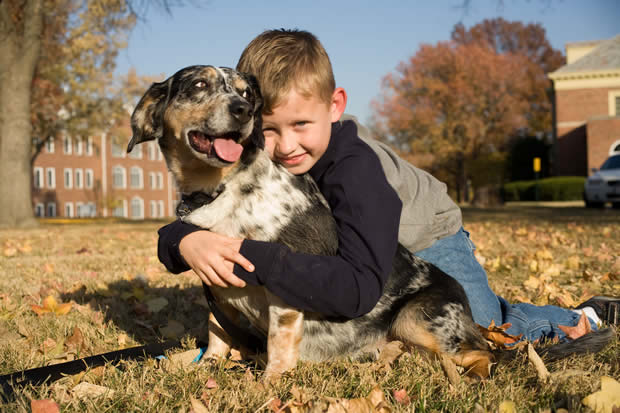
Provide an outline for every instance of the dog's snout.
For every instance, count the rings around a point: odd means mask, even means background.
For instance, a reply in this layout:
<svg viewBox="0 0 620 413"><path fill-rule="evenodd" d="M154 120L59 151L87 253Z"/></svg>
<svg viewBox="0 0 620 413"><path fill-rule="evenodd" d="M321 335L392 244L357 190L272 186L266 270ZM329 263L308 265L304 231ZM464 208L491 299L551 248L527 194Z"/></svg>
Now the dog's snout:
<svg viewBox="0 0 620 413"><path fill-rule="evenodd" d="M230 103L229 108L231 115L235 117L239 122L244 123L248 122L251 117L251 107L249 103L239 99L235 99Z"/></svg>

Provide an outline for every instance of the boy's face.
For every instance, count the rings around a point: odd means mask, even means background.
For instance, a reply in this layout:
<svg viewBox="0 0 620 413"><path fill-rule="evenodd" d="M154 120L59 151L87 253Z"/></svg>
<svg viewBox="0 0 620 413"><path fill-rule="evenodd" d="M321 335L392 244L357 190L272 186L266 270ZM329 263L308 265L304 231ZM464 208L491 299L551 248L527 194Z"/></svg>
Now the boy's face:
<svg viewBox="0 0 620 413"><path fill-rule="evenodd" d="M298 175L309 171L325 152L329 143L331 132L331 124L339 119L343 112L346 104L346 95L343 89L339 88L335 90L329 105L314 96L304 97L294 87L273 110L272 114L263 116L263 128L266 146L272 160L281 164L292 173Z"/></svg>

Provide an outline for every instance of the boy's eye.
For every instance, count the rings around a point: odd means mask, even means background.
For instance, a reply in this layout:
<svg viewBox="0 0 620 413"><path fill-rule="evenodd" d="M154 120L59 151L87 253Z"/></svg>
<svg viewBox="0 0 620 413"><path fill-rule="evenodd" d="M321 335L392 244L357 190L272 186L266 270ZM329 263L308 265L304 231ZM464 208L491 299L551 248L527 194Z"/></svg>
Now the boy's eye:
<svg viewBox="0 0 620 413"><path fill-rule="evenodd" d="M300 127L304 126L309 122L305 121L298 121L297 123L296 121L296 126L300 126Z"/></svg>

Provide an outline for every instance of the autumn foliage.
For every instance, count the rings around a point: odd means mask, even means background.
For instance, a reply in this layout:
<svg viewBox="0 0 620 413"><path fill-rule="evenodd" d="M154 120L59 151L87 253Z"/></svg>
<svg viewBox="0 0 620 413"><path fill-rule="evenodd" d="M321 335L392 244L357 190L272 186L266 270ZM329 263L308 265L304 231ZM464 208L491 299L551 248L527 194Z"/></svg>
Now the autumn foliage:
<svg viewBox="0 0 620 413"><path fill-rule="evenodd" d="M526 37L531 25L525 27L520 23L509 23L499 19L484 22L467 31L461 26L456 25L452 40L424 45L408 60L399 64L395 72L384 77L381 97L373 103L375 111L374 127L383 136L405 152L432 154L433 163L449 174L450 179L463 201L466 181L475 175L487 174L481 184L500 184L503 153L509 137L547 131L550 127L550 107L546 91L545 70L561 63L544 38L544 29L537 26L536 36ZM499 165L493 174L476 164L482 159L488 165ZM553 59L546 57L550 52Z"/></svg>

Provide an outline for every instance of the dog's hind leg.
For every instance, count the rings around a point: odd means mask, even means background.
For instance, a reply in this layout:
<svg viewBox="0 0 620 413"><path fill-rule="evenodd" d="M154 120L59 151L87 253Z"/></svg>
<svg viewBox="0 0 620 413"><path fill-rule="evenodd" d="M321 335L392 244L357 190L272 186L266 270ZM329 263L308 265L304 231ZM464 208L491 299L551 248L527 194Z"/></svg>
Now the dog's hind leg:
<svg viewBox="0 0 620 413"><path fill-rule="evenodd" d="M214 359L227 357L232 345L232 341L230 337L220 325L212 313L209 314L208 331L208 346L203 359ZM231 306L222 303L218 303L219 309L226 314L229 319L233 322L238 322L239 315L238 311Z"/></svg>
<svg viewBox="0 0 620 413"><path fill-rule="evenodd" d="M300 345L303 334L303 321L304 317L302 312L287 306L279 298L268 292L265 292L270 302L269 309L269 329L267 345L268 360L263 379L268 382L276 380L286 371L294 368L299 358L300 350Z"/></svg>
<svg viewBox="0 0 620 413"><path fill-rule="evenodd" d="M408 344L422 347L435 354L448 356L456 364L465 368L469 374L483 378L488 377L491 365L494 361L494 357L486 341L481 334L473 321L465 293L457 281L436 269L432 276L433 283L410 296L393 321L390 331L391 336Z"/></svg>

